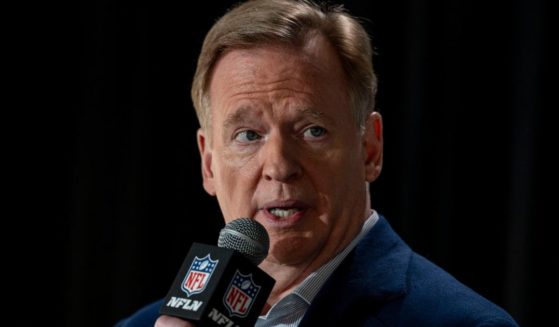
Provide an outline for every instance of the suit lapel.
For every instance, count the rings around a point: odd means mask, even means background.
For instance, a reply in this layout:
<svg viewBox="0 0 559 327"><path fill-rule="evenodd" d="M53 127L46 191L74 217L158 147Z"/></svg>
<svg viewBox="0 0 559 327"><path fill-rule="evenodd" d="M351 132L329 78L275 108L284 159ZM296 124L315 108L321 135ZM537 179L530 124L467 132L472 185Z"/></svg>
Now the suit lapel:
<svg viewBox="0 0 559 327"><path fill-rule="evenodd" d="M379 220L373 228L350 253L330 277L313 301L299 326L325 326L344 325L349 321L356 322L371 319L372 315L386 303L405 294L406 290L406 275L412 251L394 232L384 217L380 216Z"/></svg>

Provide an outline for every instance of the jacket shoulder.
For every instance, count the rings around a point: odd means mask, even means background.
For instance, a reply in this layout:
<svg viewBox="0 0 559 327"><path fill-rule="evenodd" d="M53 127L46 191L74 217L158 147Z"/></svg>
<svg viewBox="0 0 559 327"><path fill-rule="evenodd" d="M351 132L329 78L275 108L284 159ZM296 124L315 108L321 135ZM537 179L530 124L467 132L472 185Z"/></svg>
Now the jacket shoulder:
<svg viewBox="0 0 559 327"><path fill-rule="evenodd" d="M504 310L466 286L442 269L414 252L410 259L407 275L407 286L406 294L398 301L393 304L401 313L406 312L399 317L408 317L410 323L421 321L431 324L447 326L518 326L513 318ZM392 305L388 304L387 309Z"/></svg>

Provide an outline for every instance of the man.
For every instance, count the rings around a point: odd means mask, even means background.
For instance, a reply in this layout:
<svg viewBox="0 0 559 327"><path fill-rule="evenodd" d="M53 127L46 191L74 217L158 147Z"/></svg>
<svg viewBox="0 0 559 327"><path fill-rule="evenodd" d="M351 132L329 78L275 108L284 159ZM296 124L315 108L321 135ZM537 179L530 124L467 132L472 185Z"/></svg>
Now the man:
<svg viewBox="0 0 559 327"><path fill-rule="evenodd" d="M381 171L383 154L382 118L375 110L376 77L373 71L371 46L366 32L358 22L339 8L324 9L305 1L281 0L253 0L236 7L217 22L208 34L203 46L192 88L192 97L201 126L197 136L201 159L204 189L217 198L226 223L240 217L251 217L264 225L270 236L270 252L260 267L275 279L276 283L256 326L515 326L513 319L501 309L475 293L422 257L412 252L394 232L383 217L371 208L368 185L377 179ZM185 320L156 314L162 302L157 302L121 322L123 326L191 326Z"/></svg>

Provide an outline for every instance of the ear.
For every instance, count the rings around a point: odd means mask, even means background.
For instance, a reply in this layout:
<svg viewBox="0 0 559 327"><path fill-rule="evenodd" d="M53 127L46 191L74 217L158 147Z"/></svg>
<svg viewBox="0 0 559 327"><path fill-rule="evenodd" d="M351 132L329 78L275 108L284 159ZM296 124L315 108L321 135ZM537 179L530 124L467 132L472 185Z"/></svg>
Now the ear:
<svg viewBox="0 0 559 327"><path fill-rule="evenodd" d="M206 137L205 133L202 129L198 129L197 134L197 139L198 147L201 159L201 163L203 182L203 186L207 193L213 196L216 194L214 176L212 168L212 151L211 146L209 141Z"/></svg>
<svg viewBox="0 0 559 327"><path fill-rule="evenodd" d="M363 136L364 160L364 164L366 181L371 182L377 179L381 172L383 161L383 127L381 114L377 112L372 112L367 118L365 125L365 130Z"/></svg>

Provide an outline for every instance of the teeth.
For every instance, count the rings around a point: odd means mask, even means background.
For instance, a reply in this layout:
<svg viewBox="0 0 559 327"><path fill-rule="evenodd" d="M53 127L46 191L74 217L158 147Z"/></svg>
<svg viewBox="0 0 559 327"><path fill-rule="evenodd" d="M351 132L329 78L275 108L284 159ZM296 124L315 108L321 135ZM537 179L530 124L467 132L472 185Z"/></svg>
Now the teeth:
<svg viewBox="0 0 559 327"><path fill-rule="evenodd" d="M288 217L298 212L300 210L296 209L287 209L277 208L273 208L268 211L275 216L283 218Z"/></svg>

